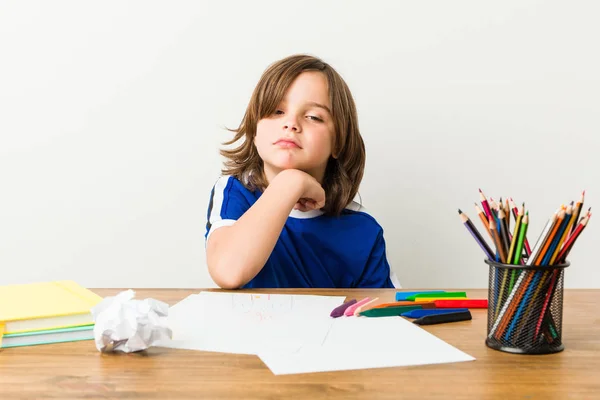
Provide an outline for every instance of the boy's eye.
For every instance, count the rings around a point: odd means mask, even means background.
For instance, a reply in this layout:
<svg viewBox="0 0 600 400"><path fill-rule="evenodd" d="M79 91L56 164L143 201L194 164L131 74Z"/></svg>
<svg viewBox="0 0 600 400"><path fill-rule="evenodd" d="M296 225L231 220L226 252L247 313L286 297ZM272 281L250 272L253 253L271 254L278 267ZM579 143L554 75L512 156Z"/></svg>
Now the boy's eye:
<svg viewBox="0 0 600 400"><path fill-rule="evenodd" d="M308 118L314 121L321 122L322 122L324 121L320 118L316 116L313 116L309 115Z"/></svg>
<svg viewBox="0 0 600 400"><path fill-rule="evenodd" d="M279 110L277 110L273 113L277 115L283 114L283 111L278 109Z"/></svg>

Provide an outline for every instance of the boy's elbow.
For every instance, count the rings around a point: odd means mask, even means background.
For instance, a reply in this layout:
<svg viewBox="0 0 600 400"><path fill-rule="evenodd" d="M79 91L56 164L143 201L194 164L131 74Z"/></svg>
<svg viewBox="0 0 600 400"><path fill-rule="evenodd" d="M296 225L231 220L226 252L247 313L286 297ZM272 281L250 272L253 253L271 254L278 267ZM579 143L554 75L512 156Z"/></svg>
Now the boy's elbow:
<svg viewBox="0 0 600 400"><path fill-rule="evenodd" d="M237 289L241 288L242 285L239 280L229 278L225 277L219 278L213 278L216 284L222 289L228 289L230 290Z"/></svg>
<svg viewBox="0 0 600 400"><path fill-rule="evenodd" d="M218 265L209 265L209 273L211 277L217 286L222 289L238 289L242 287L245 283L239 274L233 273L230 271L224 271L224 269Z"/></svg>

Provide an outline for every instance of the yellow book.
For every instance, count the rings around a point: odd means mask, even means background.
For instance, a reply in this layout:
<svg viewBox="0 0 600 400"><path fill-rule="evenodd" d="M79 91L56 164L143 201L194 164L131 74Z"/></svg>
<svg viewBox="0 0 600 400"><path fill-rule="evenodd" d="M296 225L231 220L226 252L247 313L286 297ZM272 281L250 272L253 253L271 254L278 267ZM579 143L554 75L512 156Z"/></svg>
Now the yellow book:
<svg viewBox="0 0 600 400"><path fill-rule="evenodd" d="M87 325L94 323L90 310L102 300L100 296L72 281L56 281L50 282L14 285L0 287L0 324L3 328L5 335L10 334L78 326Z"/></svg>

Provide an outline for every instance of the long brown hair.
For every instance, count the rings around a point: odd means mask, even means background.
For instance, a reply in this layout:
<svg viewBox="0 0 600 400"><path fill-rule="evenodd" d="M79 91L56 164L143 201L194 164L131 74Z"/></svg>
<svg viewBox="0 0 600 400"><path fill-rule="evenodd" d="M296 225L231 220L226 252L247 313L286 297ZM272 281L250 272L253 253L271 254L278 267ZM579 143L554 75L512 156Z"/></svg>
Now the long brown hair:
<svg viewBox="0 0 600 400"><path fill-rule="evenodd" d="M258 121L272 114L282 100L287 90L297 76L306 71L320 71L325 75L327 80L334 124L335 136L332 153L327 165L322 185L326 195L326 203L323 210L328 215L338 215L356 196L363 175L366 156L364 143L359 131L356 107L349 88L341 76L329 65L318 58L307 55L293 55L275 62L266 69L255 88L239 127L230 130L236 134L233 139L224 143L224 145L231 145L244 138L240 146L230 149L223 149L219 152L226 158L222 172L226 175L231 175L237 178L250 190L264 190L268 184L263 169L263 163L254 144Z"/></svg>

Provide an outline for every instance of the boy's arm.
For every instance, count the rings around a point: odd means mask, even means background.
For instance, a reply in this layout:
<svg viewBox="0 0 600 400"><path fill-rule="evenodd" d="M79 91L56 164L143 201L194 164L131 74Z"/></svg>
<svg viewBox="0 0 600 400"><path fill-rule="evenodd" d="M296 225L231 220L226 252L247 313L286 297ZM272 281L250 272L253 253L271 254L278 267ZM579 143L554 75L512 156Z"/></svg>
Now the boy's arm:
<svg viewBox="0 0 600 400"><path fill-rule="evenodd" d="M218 286L228 289L239 288L254 278L263 267L268 259L277 241L291 210L301 198L312 199L316 201L315 208L322 208L325 198L323 190L318 182L305 173L297 170L284 170L275 177L257 201L232 226L224 226L212 232L208 241L206 250L208 269L212 278Z"/></svg>

